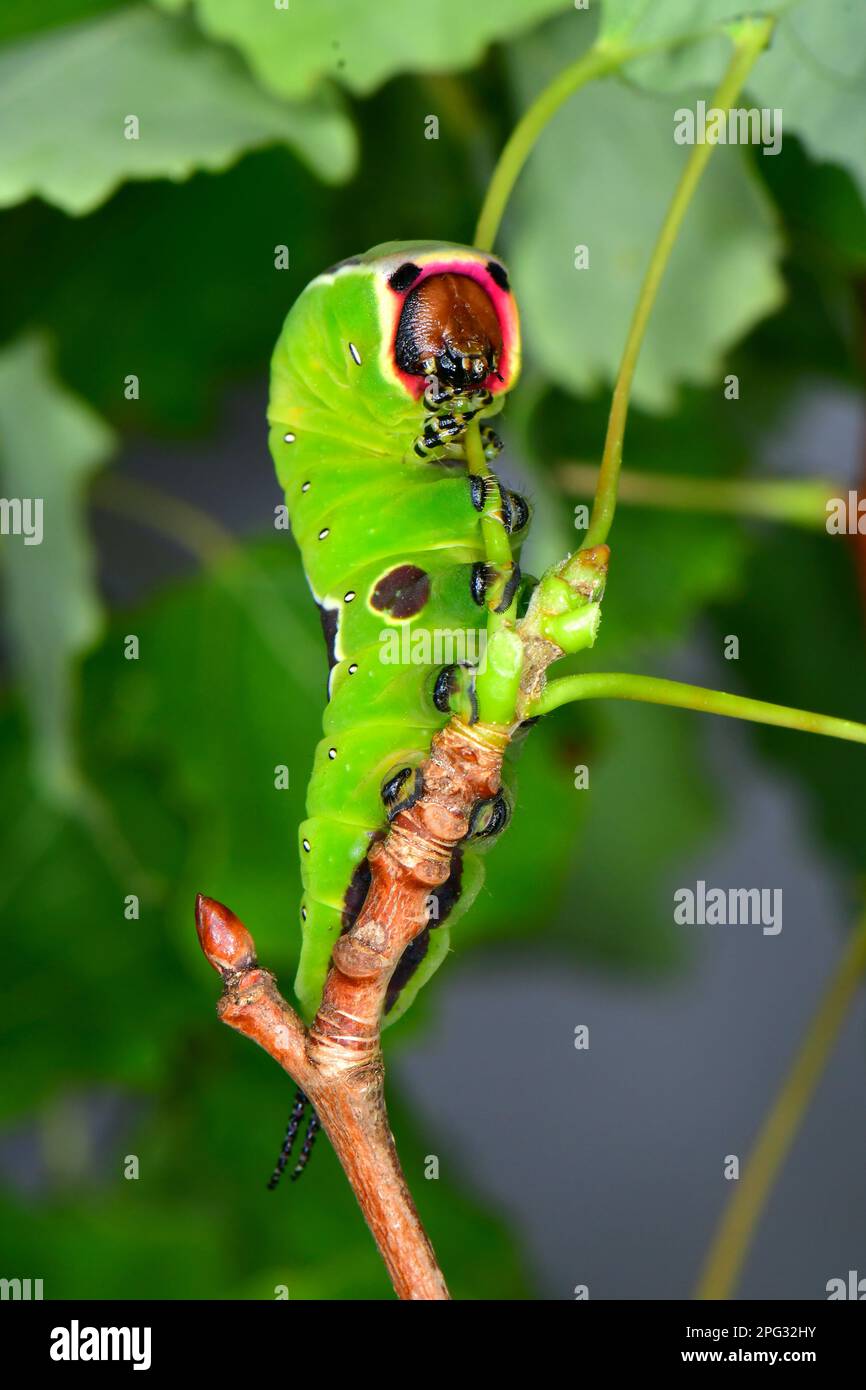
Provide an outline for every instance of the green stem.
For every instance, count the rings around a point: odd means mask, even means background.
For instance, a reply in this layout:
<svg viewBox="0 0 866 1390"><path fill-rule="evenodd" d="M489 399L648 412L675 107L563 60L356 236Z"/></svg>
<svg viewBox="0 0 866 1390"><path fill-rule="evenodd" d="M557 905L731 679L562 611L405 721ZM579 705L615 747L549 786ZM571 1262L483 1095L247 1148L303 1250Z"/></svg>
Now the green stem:
<svg viewBox="0 0 866 1390"><path fill-rule="evenodd" d="M763 1125L739 1182L719 1225L701 1275L695 1297L702 1300L725 1300L731 1297L773 1184L792 1146L852 1002L866 972L866 919L864 915L827 987L789 1073Z"/></svg>
<svg viewBox="0 0 866 1390"><path fill-rule="evenodd" d="M826 530L828 500L845 495L846 489L840 484L824 478L792 479L714 478L632 471L624 471L619 476L618 502L670 510L731 515L790 524L817 530ZM564 463L557 470L559 478L567 492L577 496L592 495L599 472L594 464Z"/></svg>
<svg viewBox="0 0 866 1390"><path fill-rule="evenodd" d="M554 115L571 95L594 78L614 72L635 53L631 50L593 48L561 73L545 88L519 121L502 151L488 187L475 232L474 246L492 251L504 211L518 177L540 135Z"/></svg>
<svg viewBox="0 0 866 1390"><path fill-rule="evenodd" d="M532 703L528 711L529 717L547 713L563 704L590 698L615 698L687 709L829 736L866 744L866 724L801 710L669 680L643 675L591 672L558 679L549 683L539 698Z"/></svg>
<svg viewBox="0 0 866 1390"><path fill-rule="evenodd" d="M605 543L614 515L630 393L636 365L656 296L686 211L715 146L704 142L693 147L667 212L649 263L634 312L613 393L607 432L589 529L583 543L587 547ZM766 45L773 27L773 19L746 20L737 24L734 53L731 62L709 106L727 111L736 100L754 64Z"/></svg>
<svg viewBox="0 0 866 1390"><path fill-rule="evenodd" d="M631 46L612 41L598 42L586 53L556 76L524 113L501 152L487 190L476 228L474 246L492 251L505 209L517 180L532 150L549 122L570 96L593 79L613 74L635 59L655 53L683 48L724 31L721 26L715 25L698 31Z"/></svg>

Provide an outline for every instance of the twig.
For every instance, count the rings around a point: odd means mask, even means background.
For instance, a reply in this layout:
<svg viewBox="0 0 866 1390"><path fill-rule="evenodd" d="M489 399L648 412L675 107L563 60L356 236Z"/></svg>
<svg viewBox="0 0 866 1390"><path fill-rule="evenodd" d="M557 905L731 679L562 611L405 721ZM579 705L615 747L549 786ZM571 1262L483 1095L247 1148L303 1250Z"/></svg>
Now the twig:
<svg viewBox="0 0 866 1390"><path fill-rule="evenodd" d="M310 1099L344 1169L386 1265L399 1299L444 1300L450 1296L404 1179L386 1117L380 1026L388 983L406 947L427 924L429 895L449 878L455 849L467 835L473 808L499 791L502 759L510 733L498 727L452 721L433 740L430 754L421 767L424 792L413 806L397 814L385 838L370 848L371 881L365 902L353 926L336 943L320 1007L309 1030L281 996L272 973L258 966L253 938L231 910L199 894L196 905L197 930L204 954L223 977L224 991L217 1010L223 1022L256 1042L276 1060Z"/></svg>
<svg viewBox="0 0 866 1390"><path fill-rule="evenodd" d="M620 472L617 502L671 511L698 512L786 523L814 530L826 530L829 501L846 495L847 487L828 478L727 478L640 471ZM555 472L565 491L576 496L592 496L599 469L591 463L563 462Z"/></svg>

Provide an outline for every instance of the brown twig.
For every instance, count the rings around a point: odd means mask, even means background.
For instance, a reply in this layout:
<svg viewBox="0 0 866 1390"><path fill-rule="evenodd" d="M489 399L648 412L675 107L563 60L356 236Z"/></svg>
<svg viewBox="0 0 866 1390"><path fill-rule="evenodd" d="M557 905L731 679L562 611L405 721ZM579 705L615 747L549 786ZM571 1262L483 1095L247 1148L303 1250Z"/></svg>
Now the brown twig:
<svg viewBox="0 0 866 1390"><path fill-rule="evenodd" d="M310 1099L344 1169L386 1265L399 1299L442 1300L450 1297L402 1173L386 1115L380 1025L387 986L405 948L427 923L429 895L449 878L455 849L467 835L473 808L499 791L502 759L509 735L500 728L452 720L434 739L422 769L424 792L414 805L396 814L386 837L370 849L371 883L363 906L353 926L336 942L320 1008L309 1030L282 997L270 972L258 966L253 937L229 909L199 894L196 906L197 929L204 954L225 981L218 1012L222 1021L255 1041L274 1057Z"/></svg>
<svg viewBox="0 0 866 1390"><path fill-rule="evenodd" d="M427 926L430 896L452 875L455 852L469 834L473 811L500 791L503 755L530 701L544 685L546 668L564 652L547 634L546 620L561 620L601 598L609 555L606 544L568 556L541 580L516 630L524 648L514 725L467 724L455 717L433 737L429 754L420 767L422 795L395 815L384 838L372 844L367 856L371 881L357 919L335 944L319 1008L309 1030L279 993L273 975L258 966L253 938L229 909L199 894L196 911L199 936L205 956L224 978L224 993L217 1010L222 1021L255 1041L275 1058L311 1101L345 1171L401 1299L441 1300L450 1297L400 1168L386 1113L380 1031L389 982L407 946Z"/></svg>

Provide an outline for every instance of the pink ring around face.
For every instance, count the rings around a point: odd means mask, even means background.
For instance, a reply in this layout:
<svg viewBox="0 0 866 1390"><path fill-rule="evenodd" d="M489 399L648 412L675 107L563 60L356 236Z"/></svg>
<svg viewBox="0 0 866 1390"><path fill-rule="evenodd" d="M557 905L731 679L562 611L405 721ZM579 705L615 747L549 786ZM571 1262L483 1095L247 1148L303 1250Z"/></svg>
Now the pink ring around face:
<svg viewBox="0 0 866 1390"><path fill-rule="evenodd" d="M394 290L394 318L391 334L391 357L393 370L411 396L419 400L427 387L425 378L402 370L396 363L396 338L403 306L407 296L431 276L446 273L466 276L477 282L489 296L499 321L503 344L498 376L493 373L489 374L479 386L494 395L508 390L512 383L519 339L519 323L515 300L511 291L502 289L493 278L485 263L474 260L444 258L427 262L420 268L421 272L406 290Z"/></svg>

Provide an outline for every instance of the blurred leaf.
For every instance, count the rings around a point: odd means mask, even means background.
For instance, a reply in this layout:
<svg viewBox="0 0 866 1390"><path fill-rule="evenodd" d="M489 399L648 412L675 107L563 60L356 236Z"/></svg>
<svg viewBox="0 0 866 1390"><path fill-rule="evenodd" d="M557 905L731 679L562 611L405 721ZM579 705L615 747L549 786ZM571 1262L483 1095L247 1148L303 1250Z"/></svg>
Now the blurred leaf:
<svg viewBox="0 0 866 1390"><path fill-rule="evenodd" d="M0 326L10 333L33 321L48 326L58 343L59 364L66 379L121 428L186 431L199 426L222 394L224 380L257 371L264 383L268 358L287 309L309 278L346 251L326 192L287 150L278 149L253 154L222 176L198 175L185 184L128 185L89 218L71 221L54 209L33 203L5 215L5 244L17 270L0 301ZM139 400L126 400L123 380L130 371L139 377ZM275 246L288 246L290 267L275 268ZM262 434L262 467L272 472Z"/></svg>
<svg viewBox="0 0 866 1390"><path fill-rule="evenodd" d="M846 169L866 195L866 112L862 98L866 76L866 8L857 0L798 0L766 0L746 5L739 0L670 0L664 5L647 5L641 0L603 0L602 36L608 41L653 42L675 35L704 32L718 22L751 15L774 14L779 18L769 45L749 77L747 93L761 107L781 110L785 135L797 134L813 158L838 164ZM629 65L629 78L654 90L669 90L685 83L712 82L720 75L731 46L723 38L713 38L669 52L650 55Z"/></svg>
<svg viewBox="0 0 866 1390"><path fill-rule="evenodd" d="M0 205L7 205L36 194L72 213L87 213L108 197L123 179L186 178L197 168L224 169L248 149L280 141L292 146L326 182L347 178L354 163L354 135L345 113L324 95L299 105L286 105L259 91L237 58L204 42L184 19L170 20L141 5L10 43L0 52ZM127 138L126 122L133 115L139 123L138 138Z"/></svg>
<svg viewBox="0 0 866 1390"><path fill-rule="evenodd" d="M623 969L663 969L681 960L682 939L674 927L672 902L665 902L666 875L719 824L717 796L700 761L696 721L687 714L641 705L622 706L612 702L584 716L596 732L588 759L589 787L573 795L586 801L586 824L579 848L569 863L569 883L563 898L564 907L551 925L551 938L558 946L579 935L583 957Z"/></svg>
<svg viewBox="0 0 866 1390"><path fill-rule="evenodd" d="M582 91L553 119L518 189L507 239L508 257L523 313L527 350L551 380L581 394L615 378L632 311L651 250L688 152L672 140L674 102L607 80ZM722 150L711 161L690 208L659 293L636 372L633 400L649 409L671 409L678 385L721 378L723 353L758 320L779 304L784 290L776 267L781 245L766 199L736 152ZM575 32L559 22L512 51L511 66L523 103L576 52ZM589 268L575 269L575 248L588 247Z"/></svg>
<svg viewBox="0 0 866 1390"><path fill-rule="evenodd" d="M680 39L687 40L681 45L637 59L628 65L629 78L643 85L663 90L694 83L713 85L718 81L731 56L731 42L724 32L725 25L749 16L775 15L787 8L791 0L667 0L663 5L648 3L644 0L602 0L601 40L607 43L635 45L665 43Z"/></svg>
<svg viewBox="0 0 866 1390"><path fill-rule="evenodd" d="M85 512L85 492L89 479L115 448L112 432L96 414L52 376L46 344L39 338L27 338L0 353L0 481L6 498L33 505L31 535L8 535L2 546L7 628L33 728L33 766L41 789L54 799L67 802L80 791L73 742L73 671L76 659L95 640L100 628L100 606L94 583Z"/></svg>
<svg viewBox="0 0 866 1390"><path fill-rule="evenodd" d="M273 1194L265 1186L282 1134L293 1091L270 1059L220 1027L211 1012L203 1011L177 1058L174 1086L141 1120L133 1132L113 1140L106 1188L22 1207L0 1202L4 1233L4 1257L10 1268L40 1271L46 1298L276 1298L278 1285L287 1285L289 1300L393 1299L389 1281L350 1189L324 1135L320 1138L301 1188L287 1183ZM448 1157L437 1142L443 1173L436 1182L423 1179L424 1149L399 1103L391 1116L406 1174L456 1298L520 1298L527 1290L513 1247L499 1223L458 1190ZM124 1157L130 1153L139 1159L139 1177L130 1181L123 1176Z"/></svg>
<svg viewBox="0 0 866 1390"><path fill-rule="evenodd" d="M98 14L123 7L129 0L52 0L51 6L46 6L43 0L7 0L0 12L0 43L45 29L93 17Z"/></svg>
<svg viewBox="0 0 866 1390"><path fill-rule="evenodd" d="M761 160L758 168L783 217L800 264L812 270L844 269L861 275L866 267L866 206L857 185L849 173L834 164L815 164L808 156L799 140L793 137L784 141L780 156ZM809 197L803 198L804 187L809 188ZM835 286L837 293L844 287Z"/></svg>
<svg viewBox="0 0 866 1390"><path fill-rule="evenodd" d="M580 656L579 669L606 669L637 665L690 635L697 617L708 602L726 597L737 588L747 546L742 530L736 519L671 513L620 504L610 537L611 561L597 646ZM628 470L722 477L739 472L754 440L743 436L742 403L724 400L721 388L707 391L683 390L677 414L662 420L636 409L630 415L625 447L625 462ZM604 436L608 404L606 396L576 404L560 392L550 392L537 406L532 431L539 461L549 468L566 459L588 462L598 460ZM558 479L563 518L571 522L572 546L580 533L573 525L575 505L591 503L591 497L562 497Z"/></svg>
<svg viewBox="0 0 866 1390"><path fill-rule="evenodd" d="M194 12L206 34L236 44L265 85L282 97L308 96L323 78L333 77L357 94L366 95L388 78L400 72L450 72L475 64L492 41L517 35L535 22L561 10L574 8L572 0L501 0L491 6L467 6L463 0L439 0L434 7L421 10L413 0L354 0L350 6L339 0L291 0L279 8L270 0L264 6L252 0L194 0ZM178 11L184 7L184 0L156 0L165 10Z"/></svg>
<svg viewBox="0 0 866 1390"><path fill-rule="evenodd" d="M854 545L861 547L864 538L816 536L780 530L767 531L749 566L734 604L721 610L720 631L739 635L740 645L736 671L743 694L861 721L866 720L866 642L862 604L859 600ZM866 783L866 749L826 738L749 726L750 737L786 772L796 776L816 826L833 856L859 877L863 876L864 787Z"/></svg>
<svg viewBox="0 0 866 1390"><path fill-rule="evenodd" d="M841 165L855 180L862 196L866 196L866 103L862 100L866 78L866 8L856 0L823 0L823 4L799 3L781 18L773 43L756 68L749 85L754 98L762 106L782 109L785 132L799 135L812 157Z"/></svg>

